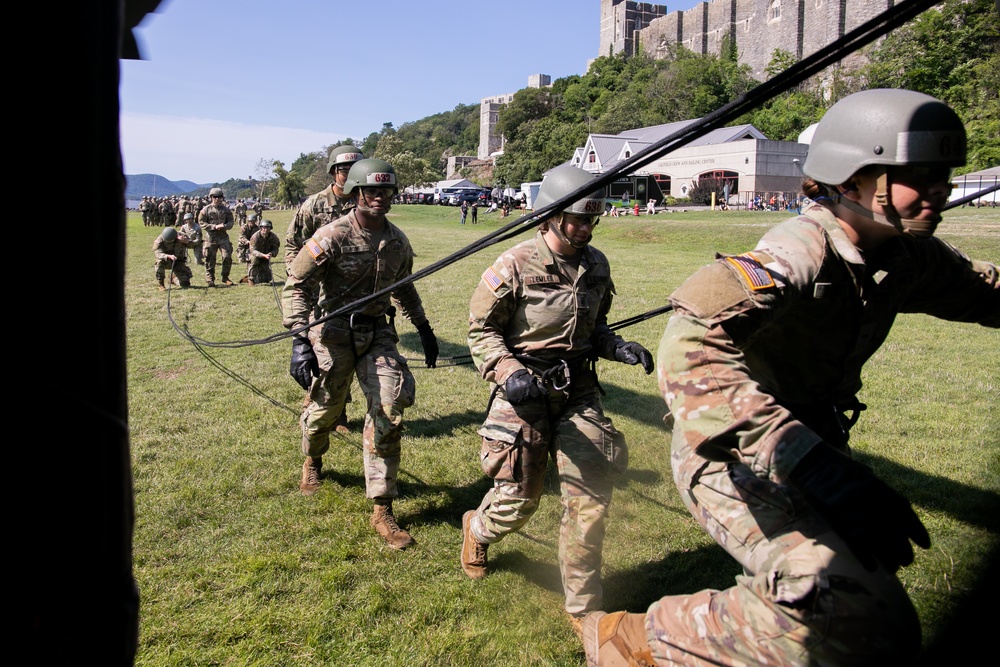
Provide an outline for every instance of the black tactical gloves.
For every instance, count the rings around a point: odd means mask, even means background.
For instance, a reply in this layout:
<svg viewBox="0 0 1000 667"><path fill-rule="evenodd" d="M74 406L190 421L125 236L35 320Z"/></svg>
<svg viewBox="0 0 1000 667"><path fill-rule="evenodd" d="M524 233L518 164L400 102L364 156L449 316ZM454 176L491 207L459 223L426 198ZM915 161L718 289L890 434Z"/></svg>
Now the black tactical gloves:
<svg viewBox="0 0 1000 667"><path fill-rule="evenodd" d="M313 377L320 374L317 358L308 339L304 336L295 336L292 340L292 352L289 373L303 389L309 390Z"/></svg>
<svg viewBox="0 0 1000 667"><path fill-rule="evenodd" d="M419 334L422 348L424 352L425 359L425 363L428 368L435 368L437 359L439 354L439 346L435 335L429 323L425 321L424 323L416 327Z"/></svg>
<svg viewBox="0 0 1000 667"><path fill-rule="evenodd" d="M894 574L900 567L912 564L914 555L910 540L925 549L931 545L929 535L908 501L875 476L871 469L823 443L819 443L811 449L793 470L788 480L831 525L848 544L855 556L868 570L874 570L877 562Z"/></svg>
<svg viewBox="0 0 1000 667"><path fill-rule="evenodd" d="M530 400L547 395L547 392L541 379L534 376L526 369L520 369L511 374L506 381L504 386L505 392L508 402L514 405L520 405Z"/></svg>
<svg viewBox="0 0 1000 667"><path fill-rule="evenodd" d="M652 355L646 348L635 342L624 342L615 349L614 355L616 360L631 365L641 364L646 374L650 374L654 369L654 364Z"/></svg>

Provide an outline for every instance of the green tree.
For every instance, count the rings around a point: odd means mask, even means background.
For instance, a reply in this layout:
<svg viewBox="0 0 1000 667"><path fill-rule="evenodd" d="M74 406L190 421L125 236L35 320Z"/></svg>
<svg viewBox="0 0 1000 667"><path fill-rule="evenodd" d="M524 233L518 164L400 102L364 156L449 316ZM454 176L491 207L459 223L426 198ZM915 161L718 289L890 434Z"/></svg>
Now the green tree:
<svg viewBox="0 0 1000 667"><path fill-rule="evenodd" d="M387 132L382 135L372 156L390 163L396 172L397 184L400 191L407 187L424 185L438 179L436 173L423 158L419 158L411 151L405 149L402 142L394 132Z"/></svg>
<svg viewBox="0 0 1000 667"><path fill-rule="evenodd" d="M272 167L275 177L274 198L280 203L292 206L296 206L306 197L306 192L305 183L301 177L293 171L286 170L280 161L275 160Z"/></svg>

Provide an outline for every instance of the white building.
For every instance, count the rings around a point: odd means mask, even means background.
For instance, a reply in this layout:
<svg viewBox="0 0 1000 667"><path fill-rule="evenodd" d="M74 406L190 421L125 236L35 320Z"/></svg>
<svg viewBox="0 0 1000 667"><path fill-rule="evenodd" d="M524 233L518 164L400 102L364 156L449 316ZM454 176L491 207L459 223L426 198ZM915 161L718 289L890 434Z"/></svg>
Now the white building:
<svg viewBox="0 0 1000 667"><path fill-rule="evenodd" d="M697 180L704 177L713 177L730 183L730 204L745 204L756 194L782 193L793 196L799 192L802 178L801 166L809 146L801 143L769 140L751 124L715 129L705 135L637 170L629 176L652 177L665 197L685 198ZM689 120L626 131L615 135L590 134L583 147L578 147L569 163L597 174L604 173L643 149L697 121ZM611 186L609 195L617 196L636 179L623 179ZM643 201L647 198L642 192L631 191L629 197Z"/></svg>

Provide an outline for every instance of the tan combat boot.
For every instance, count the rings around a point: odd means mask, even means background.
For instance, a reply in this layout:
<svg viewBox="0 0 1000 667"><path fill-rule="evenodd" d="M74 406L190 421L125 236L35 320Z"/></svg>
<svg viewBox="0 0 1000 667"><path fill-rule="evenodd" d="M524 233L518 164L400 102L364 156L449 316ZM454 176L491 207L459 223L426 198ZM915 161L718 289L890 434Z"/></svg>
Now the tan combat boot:
<svg viewBox="0 0 1000 667"><path fill-rule="evenodd" d="M475 514L475 510L470 510L463 515L462 524L462 532L463 538L461 556L461 564L465 573L472 579L480 579L486 576L488 569L487 549L488 545L480 542L476 539L471 530L471 521Z"/></svg>
<svg viewBox="0 0 1000 667"><path fill-rule="evenodd" d="M345 435L350 433L350 429L348 425L348 421L345 408L338 418L335 423L335 428L336 432L340 433Z"/></svg>
<svg viewBox="0 0 1000 667"><path fill-rule="evenodd" d="M321 457L307 457L303 463L302 474L300 485L300 490L303 495L311 496L319 489L322 466L322 461Z"/></svg>
<svg viewBox="0 0 1000 667"><path fill-rule="evenodd" d="M602 611L588 613L584 618L582 625L583 641L588 667L656 667L654 661L645 628L645 615L623 612L606 613Z"/></svg>
<svg viewBox="0 0 1000 667"><path fill-rule="evenodd" d="M162 279L158 279L158 290L161 291L165 291L166 288L164 284L164 279L160 278Z"/></svg>
<svg viewBox="0 0 1000 667"><path fill-rule="evenodd" d="M371 524L390 547L399 551L415 544L415 540L409 533L398 526L394 516L391 504L376 504L371 518Z"/></svg>

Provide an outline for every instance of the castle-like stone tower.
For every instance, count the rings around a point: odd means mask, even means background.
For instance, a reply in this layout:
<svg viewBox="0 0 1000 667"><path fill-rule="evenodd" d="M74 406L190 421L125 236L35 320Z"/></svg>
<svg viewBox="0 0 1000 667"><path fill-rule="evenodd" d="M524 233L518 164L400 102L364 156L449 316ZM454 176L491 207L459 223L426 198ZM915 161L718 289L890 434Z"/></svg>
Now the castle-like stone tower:
<svg viewBox="0 0 1000 667"><path fill-rule="evenodd" d="M667 6L626 0L601 0L599 56L608 56L623 52L629 55L635 55L639 32L654 20L667 14Z"/></svg>
<svg viewBox="0 0 1000 667"><path fill-rule="evenodd" d="M786 50L800 59L811 54L892 6L895 0L707 0L688 10L666 13L665 6L619 0L601 0L600 56L623 52L632 55L643 51L653 57L663 57L669 44L678 43L697 53L720 54L726 37L735 44L738 62L752 66L754 78L766 79L765 71L776 49ZM855 54L847 65L852 65L861 57Z"/></svg>

